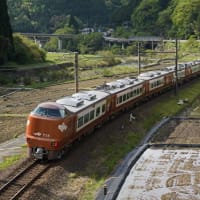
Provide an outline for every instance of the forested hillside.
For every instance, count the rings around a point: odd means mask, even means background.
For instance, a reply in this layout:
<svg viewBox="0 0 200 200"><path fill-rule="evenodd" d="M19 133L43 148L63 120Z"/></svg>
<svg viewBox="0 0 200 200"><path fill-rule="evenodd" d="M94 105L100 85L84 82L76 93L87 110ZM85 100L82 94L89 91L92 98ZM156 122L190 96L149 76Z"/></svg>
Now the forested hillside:
<svg viewBox="0 0 200 200"><path fill-rule="evenodd" d="M12 30L10 24L9 17L7 11L7 7L6 0L1 0L0 3L0 22L1 20L0 29L0 65L2 64L12 57L13 52L14 50L13 45Z"/></svg>
<svg viewBox="0 0 200 200"><path fill-rule="evenodd" d="M84 27L92 27L101 30L104 28L114 28L117 32L118 35L127 35L127 26L128 28L128 36L133 35L161 35L166 37L179 36L183 38L187 38L191 35L200 36L200 0L120 0L57 0L59 1L51 0L7 0L12 24L13 30L19 32L47 32L51 33L61 28L69 27L71 26L75 32ZM69 19L74 19L73 23L69 24Z"/></svg>

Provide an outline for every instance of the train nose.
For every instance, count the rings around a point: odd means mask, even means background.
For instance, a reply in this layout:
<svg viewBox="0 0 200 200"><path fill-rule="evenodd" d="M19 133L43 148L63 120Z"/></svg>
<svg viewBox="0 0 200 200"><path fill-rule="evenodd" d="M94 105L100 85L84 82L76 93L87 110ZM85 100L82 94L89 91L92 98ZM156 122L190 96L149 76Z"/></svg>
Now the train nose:
<svg viewBox="0 0 200 200"><path fill-rule="evenodd" d="M36 156L34 157L38 159L42 159L45 157L43 156L47 154L43 148L37 147L35 150L34 156Z"/></svg>

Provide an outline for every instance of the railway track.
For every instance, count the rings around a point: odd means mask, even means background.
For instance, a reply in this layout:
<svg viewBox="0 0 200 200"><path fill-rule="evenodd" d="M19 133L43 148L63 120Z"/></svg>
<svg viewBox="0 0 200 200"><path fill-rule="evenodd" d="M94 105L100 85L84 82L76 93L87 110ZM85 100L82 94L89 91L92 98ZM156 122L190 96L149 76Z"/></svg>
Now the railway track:
<svg viewBox="0 0 200 200"><path fill-rule="evenodd" d="M13 177L0 188L0 200L13 200L17 199L23 194L25 190L27 190L32 183L36 180L44 173L49 169L50 165L51 164L46 163L46 164L40 162L36 160L34 160L27 166L21 170L18 174Z"/></svg>

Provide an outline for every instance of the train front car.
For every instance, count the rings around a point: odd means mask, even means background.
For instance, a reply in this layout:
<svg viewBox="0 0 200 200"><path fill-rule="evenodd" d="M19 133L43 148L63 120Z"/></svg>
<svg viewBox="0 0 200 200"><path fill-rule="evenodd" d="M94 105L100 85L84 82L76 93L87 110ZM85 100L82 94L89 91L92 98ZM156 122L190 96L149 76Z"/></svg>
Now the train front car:
<svg viewBox="0 0 200 200"><path fill-rule="evenodd" d="M69 131L70 122L70 118L67 113L67 111L64 106L61 105L54 102L46 102L38 105L30 114L27 121L26 132L26 138L28 147L28 151L29 157L34 157L38 159L46 159L50 160L58 158L61 158L66 144L66 136L71 133L67 134L70 130Z"/></svg>

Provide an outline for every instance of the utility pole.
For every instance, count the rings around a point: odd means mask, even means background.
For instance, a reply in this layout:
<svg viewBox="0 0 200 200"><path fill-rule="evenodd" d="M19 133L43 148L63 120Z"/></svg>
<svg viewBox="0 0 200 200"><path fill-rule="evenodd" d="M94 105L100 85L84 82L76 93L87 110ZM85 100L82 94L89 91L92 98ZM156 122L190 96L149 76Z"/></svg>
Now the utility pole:
<svg viewBox="0 0 200 200"><path fill-rule="evenodd" d="M178 41L176 37L175 44L176 48L175 55L175 95L177 95L178 91Z"/></svg>
<svg viewBox="0 0 200 200"><path fill-rule="evenodd" d="M74 64L75 70L75 92L77 93L79 91L78 80L78 52L75 52L75 60Z"/></svg>
<svg viewBox="0 0 200 200"><path fill-rule="evenodd" d="M138 76L141 72L141 63L140 50L140 42L138 42Z"/></svg>

